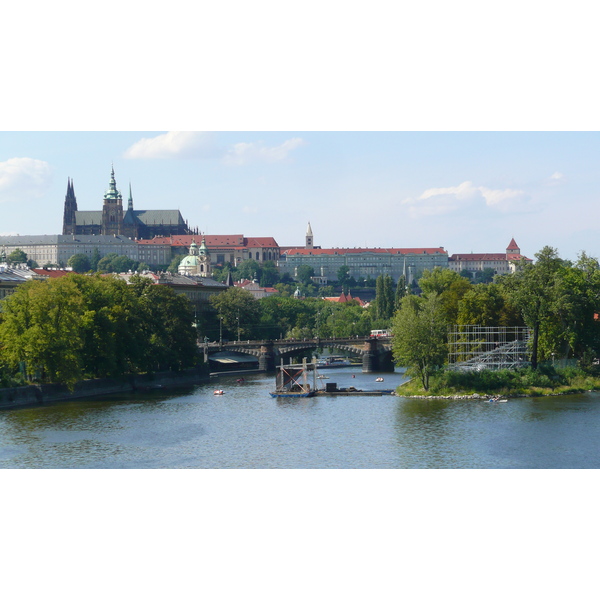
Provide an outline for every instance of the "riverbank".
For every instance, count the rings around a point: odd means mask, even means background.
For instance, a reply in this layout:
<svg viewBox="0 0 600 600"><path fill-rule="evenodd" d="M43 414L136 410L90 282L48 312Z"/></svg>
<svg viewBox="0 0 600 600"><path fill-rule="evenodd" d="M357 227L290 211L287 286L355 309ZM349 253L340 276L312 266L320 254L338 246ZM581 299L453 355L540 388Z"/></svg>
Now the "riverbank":
<svg viewBox="0 0 600 600"><path fill-rule="evenodd" d="M420 380L414 377L397 388L396 392L399 396L428 399L453 399L462 400L467 399L480 400L500 396L505 398L516 397L537 397L567 395L600 390L600 377L596 372L572 367L562 369L545 366L537 370L531 369L471 372L441 371L431 375L428 390L424 389Z"/></svg>
<svg viewBox="0 0 600 600"><path fill-rule="evenodd" d="M149 391L155 389L184 387L209 382L209 375L205 369L194 368L179 372L167 371L169 372L151 373L111 378L87 380L76 383L73 390L69 390L66 386L57 384L30 385L11 388L0 388L0 409L23 407L47 404L68 400L74 400L120 393L141 392Z"/></svg>

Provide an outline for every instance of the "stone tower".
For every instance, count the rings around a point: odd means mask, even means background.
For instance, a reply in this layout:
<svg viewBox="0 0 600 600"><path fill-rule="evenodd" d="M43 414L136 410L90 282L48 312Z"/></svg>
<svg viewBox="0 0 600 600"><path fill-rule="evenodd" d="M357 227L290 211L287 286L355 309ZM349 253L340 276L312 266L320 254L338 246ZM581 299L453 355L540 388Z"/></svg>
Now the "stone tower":
<svg viewBox="0 0 600 600"><path fill-rule="evenodd" d="M111 170L111 177L109 187L104 196L104 203L102 213L102 219L101 232L105 235L117 235L122 233L123 216L122 195L117 189L114 174L114 166Z"/></svg>
<svg viewBox="0 0 600 600"><path fill-rule="evenodd" d="M305 241L305 248L308 249L312 249L314 246L314 241L313 234L310 223L309 221L306 234Z"/></svg>
<svg viewBox="0 0 600 600"><path fill-rule="evenodd" d="M69 177L68 181L67 192L65 198L63 222L63 235L68 235L76 233L76 216L75 214L78 209L72 181Z"/></svg>

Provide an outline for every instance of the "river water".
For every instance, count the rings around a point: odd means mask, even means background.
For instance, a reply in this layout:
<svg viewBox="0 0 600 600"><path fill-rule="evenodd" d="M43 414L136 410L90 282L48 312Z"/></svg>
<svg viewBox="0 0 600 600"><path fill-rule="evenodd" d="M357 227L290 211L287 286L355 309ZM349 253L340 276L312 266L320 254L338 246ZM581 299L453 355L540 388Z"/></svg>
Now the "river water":
<svg viewBox="0 0 600 600"><path fill-rule="evenodd" d="M274 385L274 376L246 375L244 383L236 383L237 376L222 376L208 384L182 389L108 397L0 412L0 468L284 468L396 469L489 468L600 468L600 394L595 393L539 399L523 398L496 405L480 401L420 400L394 396L323 397L300 399L272 399L269 394ZM395 388L404 378L402 373L384 374L384 383L375 382L376 375L360 373L360 367L319 371L341 387L352 385L360 389ZM221 397L212 394L216 386L226 391Z"/></svg>

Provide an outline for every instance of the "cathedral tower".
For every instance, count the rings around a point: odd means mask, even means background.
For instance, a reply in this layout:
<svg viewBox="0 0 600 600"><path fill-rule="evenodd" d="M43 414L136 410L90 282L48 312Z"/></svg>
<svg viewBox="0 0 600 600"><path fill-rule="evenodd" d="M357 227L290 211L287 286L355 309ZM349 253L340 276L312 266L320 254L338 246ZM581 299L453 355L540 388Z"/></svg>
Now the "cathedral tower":
<svg viewBox="0 0 600 600"><path fill-rule="evenodd" d="M69 177L68 179L67 192L65 198L63 222L63 235L68 235L76 233L76 216L75 214L78 209L72 181Z"/></svg>
<svg viewBox="0 0 600 600"><path fill-rule="evenodd" d="M102 234L107 235L117 235L122 233L123 216L122 195L117 189L114 174L114 166L111 170L111 177L109 187L104 196L104 203L102 213Z"/></svg>

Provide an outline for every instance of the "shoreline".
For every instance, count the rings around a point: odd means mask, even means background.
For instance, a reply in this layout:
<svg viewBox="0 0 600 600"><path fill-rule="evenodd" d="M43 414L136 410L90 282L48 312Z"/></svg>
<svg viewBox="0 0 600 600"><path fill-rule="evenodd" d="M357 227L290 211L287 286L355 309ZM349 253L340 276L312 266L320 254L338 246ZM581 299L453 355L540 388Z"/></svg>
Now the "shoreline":
<svg viewBox="0 0 600 600"><path fill-rule="evenodd" d="M0 388L0 410L27 407L47 405L62 401L88 399L122 393L144 392L159 389L167 389L207 383L211 380L209 374L203 370L194 368L179 372L171 372L150 373L110 378L85 380L76 383L72 391L62 384L39 384L8 388Z"/></svg>

